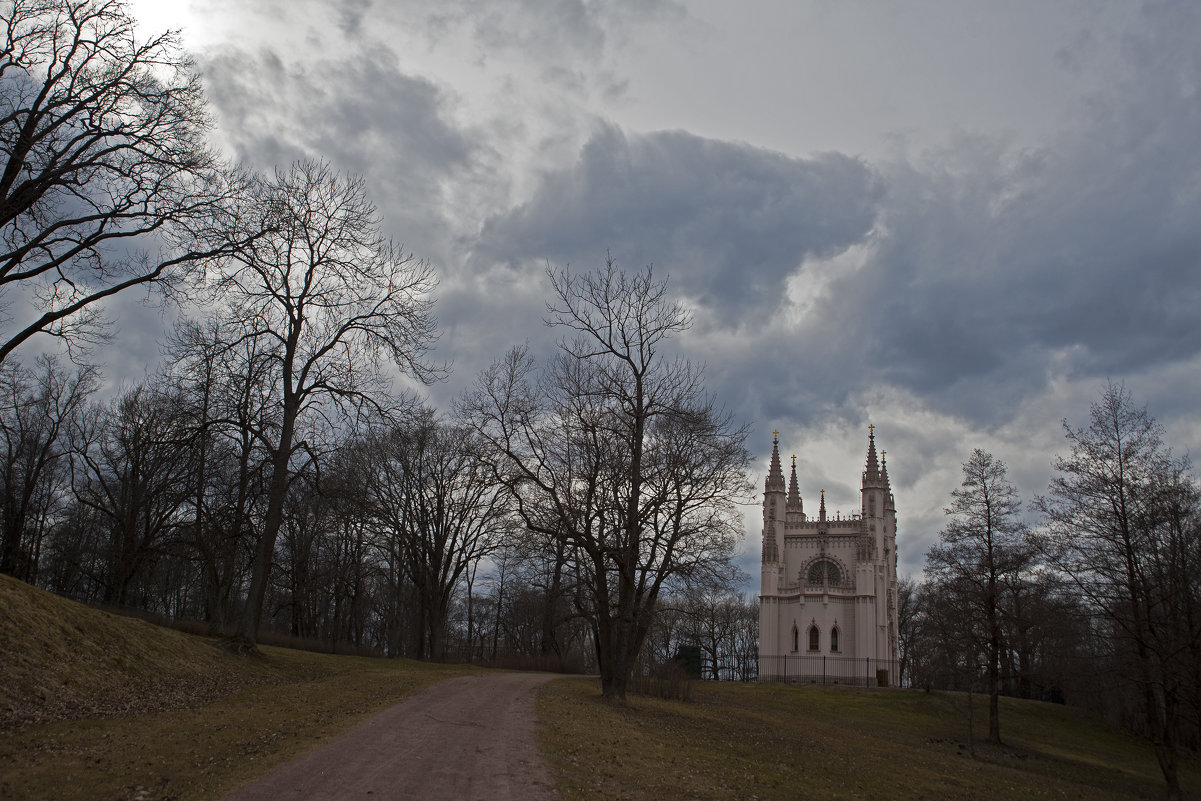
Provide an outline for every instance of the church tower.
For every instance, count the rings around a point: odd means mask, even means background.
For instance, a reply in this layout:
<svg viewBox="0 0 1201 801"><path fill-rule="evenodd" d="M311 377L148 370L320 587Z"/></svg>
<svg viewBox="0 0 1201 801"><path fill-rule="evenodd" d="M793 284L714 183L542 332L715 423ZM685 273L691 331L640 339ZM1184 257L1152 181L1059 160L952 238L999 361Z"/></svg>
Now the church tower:
<svg viewBox="0 0 1201 801"><path fill-rule="evenodd" d="M896 681L897 638L896 513L884 453L877 453L873 424L869 433L857 512L828 516L824 489L821 493L816 520L805 515L794 455L786 488L779 452L778 431L773 434L772 455L764 488L760 609L760 680L816 681L872 684Z"/></svg>
<svg viewBox="0 0 1201 801"><path fill-rule="evenodd" d="M773 598L779 587L784 528L786 516L785 484L779 457L778 432L773 432L773 447L769 469L764 488L762 540L761 598ZM760 601L760 649L764 647L765 637L769 648L778 648L776 637L778 633L773 626L764 626L765 607L772 603Z"/></svg>

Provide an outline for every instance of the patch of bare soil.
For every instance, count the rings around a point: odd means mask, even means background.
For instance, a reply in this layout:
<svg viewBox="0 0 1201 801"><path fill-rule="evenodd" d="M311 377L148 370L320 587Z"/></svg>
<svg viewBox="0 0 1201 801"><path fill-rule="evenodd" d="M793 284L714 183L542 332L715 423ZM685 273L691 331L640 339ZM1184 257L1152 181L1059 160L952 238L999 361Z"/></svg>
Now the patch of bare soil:
<svg viewBox="0 0 1201 801"><path fill-rule="evenodd" d="M540 685L555 677L548 674L512 674L496 673L458 678L433 686L380 713L336 739L266 775L228 796L224 801L275 801L279 799L421 799L428 801L548 801L556 797L549 772L538 750L534 735L535 723L534 700Z"/></svg>

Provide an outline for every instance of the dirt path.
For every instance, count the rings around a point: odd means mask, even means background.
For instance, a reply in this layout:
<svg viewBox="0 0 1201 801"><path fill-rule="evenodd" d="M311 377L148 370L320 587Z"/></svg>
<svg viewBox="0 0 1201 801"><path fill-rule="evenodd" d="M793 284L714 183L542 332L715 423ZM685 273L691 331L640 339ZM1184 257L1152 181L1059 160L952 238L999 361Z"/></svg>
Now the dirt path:
<svg viewBox="0 0 1201 801"><path fill-rule="evenodd" d="M458 678L433 686L388 709L332 741L266 775L227 797L224 801L288 801L303 799L343 800L390 799L521 801L549 801L557 796L534 740L534 698L540 685L554 677L547 674L494 674Z"/></svg>

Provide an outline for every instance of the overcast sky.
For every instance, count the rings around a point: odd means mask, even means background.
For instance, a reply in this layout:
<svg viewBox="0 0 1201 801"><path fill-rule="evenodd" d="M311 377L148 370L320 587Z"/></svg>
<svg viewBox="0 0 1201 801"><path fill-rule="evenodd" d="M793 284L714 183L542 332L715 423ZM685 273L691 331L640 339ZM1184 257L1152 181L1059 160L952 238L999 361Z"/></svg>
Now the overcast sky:
<svg viewBox="0 0 1201 801"><path fill-rule="evenodd" d="M1045 491L1054 454L1063 450L1062 419L1081 424L1107 380L1123 381L1166 427L1178 454L1198 440L1201 322L1201 3L950 0L923 2L804 0L378 0L142 0L132 5L148 32L179 26L204 75L221 148L264 171L302 157L324 157L339 169L363 173L390 235L437 267L441 357L454 363L452 378L428 391L441 409L510 344L550 342L542 323L546 265L597 268L609 253L630 270L652 263L694 313L694 328L678 342L684 353L707 363L708 388L754 432L750 443L760 490L775 428L785 456L796 453L801 492L813 509L823 487L831 510L856 508L869 422L887 459L898 511L901 573L916 574L944 521L942 509L972 448L981 446L1003 460L1026 501ZM135 373L156 358L153 315L126 302L109 374ZM750 508L743 566L758 579L759 512Z"/></svg>

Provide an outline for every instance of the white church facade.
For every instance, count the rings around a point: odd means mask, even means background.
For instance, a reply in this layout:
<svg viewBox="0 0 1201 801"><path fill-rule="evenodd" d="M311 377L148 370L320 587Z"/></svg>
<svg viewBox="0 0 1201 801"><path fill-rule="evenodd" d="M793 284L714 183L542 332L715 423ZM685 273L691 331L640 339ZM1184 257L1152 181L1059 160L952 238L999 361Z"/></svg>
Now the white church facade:
<svg viewBox="0 0 1201 801"><path fill-rule="evenodd" d="M771 462L764 487L759 642L759 680L877 685L897 683L898 630L896 512L885 460L877 457L873 425L869 437L857 513L828 515L823 489L816 516L807 516L797 484L795 455L787 488L780 463L778 434L774 436Z"/></svg>

